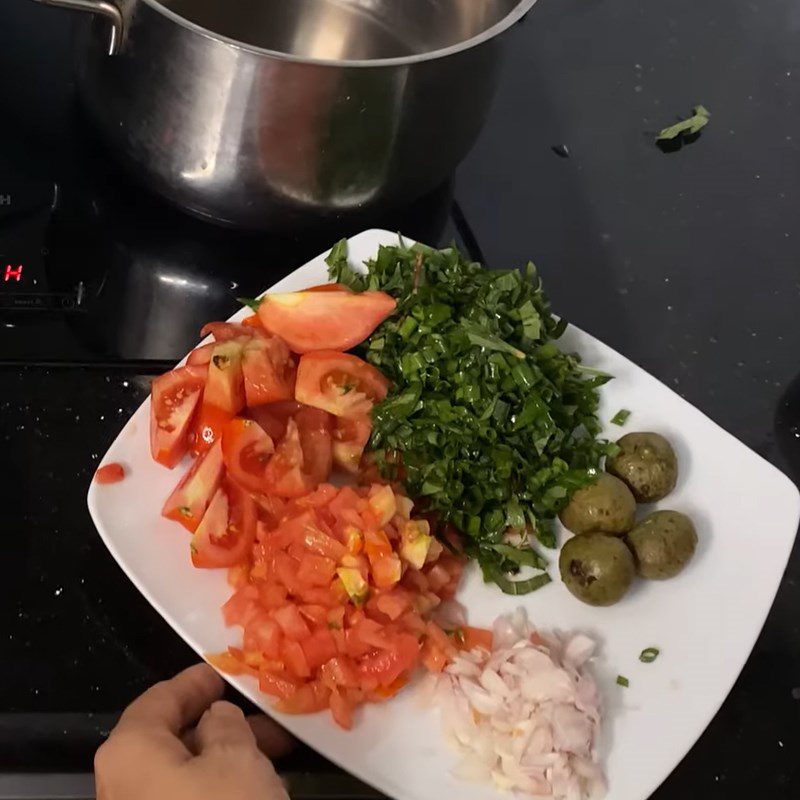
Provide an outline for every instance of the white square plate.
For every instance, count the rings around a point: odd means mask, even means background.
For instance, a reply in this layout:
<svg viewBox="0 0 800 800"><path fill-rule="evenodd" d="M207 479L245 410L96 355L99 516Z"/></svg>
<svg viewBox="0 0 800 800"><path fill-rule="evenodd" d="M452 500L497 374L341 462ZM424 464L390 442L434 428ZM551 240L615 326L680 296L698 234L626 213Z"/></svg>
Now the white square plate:
<svg viewBox="0 0 800 800"><path fill-rule="evenodd" d="M663 781L699 737L727 695L753 647L777 591L797 531L800 505L797 488L780 472L646 372L586 333L570 326L560 346L581 352L584 362L616 376L602 391L601 419L608 420L620 407L634 410L625 429L609 425L604 434L615 439L628 429L661 431L676 445L681 471L678 487L661 506L687 512L697 524L700 543L695 559L679 577L664 583L639 582L624 600L612 608L591 608L576 601L558 581L555 562L551 567L555 583L529 596L514 599L483 583L476 569L468 568L458 599L467 606L472 624L489 625L496 616L523 604L534 624L543 629L581 629L598 637L602 646L595 670L605 702L607 727L601 750L613 800L644 800ZM219 651L236 642L241 631L225 629L219 609L230 594L224 571L202 571L190 566L187 532L159 515L160 508L186 466L170 471L150 460L147 399L127 423L102 460L124 463L127 477L115 485L91 485L87 502L97 529L115 559L146 598L198 654ZM397 800L438 800L445 797L479 800L503 796L487 787L463 783L449 774L456 760L440 736L437 712L420 705L413 686L388 703L363 709L351 733L336 728L327 714L289 718L272 712L269 698L259 693L255 680L236 676L228 681L302 740L345 769ZM272 287L272 291L292 291L328 281L323 254ZM379 245L396 243L396 234L372 229L349 239L349 254L354 266L375 255ZM638 654L649 646L660 648L661 656L652 664L639 663ZM628 690L614 684L618 673L630 678ZM251 313L243 308L232 320Z"/></svg>

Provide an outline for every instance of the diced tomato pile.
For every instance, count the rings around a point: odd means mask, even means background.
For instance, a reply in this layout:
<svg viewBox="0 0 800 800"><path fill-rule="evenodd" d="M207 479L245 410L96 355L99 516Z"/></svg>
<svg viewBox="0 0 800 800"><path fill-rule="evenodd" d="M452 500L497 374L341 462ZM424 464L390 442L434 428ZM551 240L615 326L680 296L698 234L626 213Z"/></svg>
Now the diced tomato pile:
<svg viewBox="0 0 800 800"><path fill-rule="evenodd" d="M427 521L410 519L411 501L386 485L338 488L323 483L312 493L289 501L272 498L269 509L262 508L251 560L230 569L229 580L237 590L222 609L226 623L243 627L243 646L209 658L222 671L257 676L262 691L277 698L277 709L286 713L310 713L329 708L337 724L350 729L355 708L364 702L380 702L399 692L419 665L439 672L467 636L451 637L426 617L443 601L453 597L464 563L446 550L430 535Z"/></svg>
<svg viewBox="0 0 800 800"><path fill-rule="evenodd" d="M152 381L151 450L154 459L172 469L190 451L196 460L164 503L162 513L191 531L191 563L200 568L227 568L235 592L222 609L226 624L243 627L242 646L209 658L221 671L256 675L262 690L278 699L278 708L287 713L309 713L329 708L338 724L349 729L358 704L385 700L400 690L418 665L439 672L458 648L485 639L486 633L466 628L450 636L428 618L432 611L455 593L463 563L431 536L427 521L411 519L412 502L387 484L337 488L328 482L334 467L366 481L361 457L371 434L371 407L387 395L387 380L373 367L345 350L363 340L395 309L394 299L380 292L355 293L335 285L285 295L267 295L254 315L239 323L208 323L201 332L215 340L192 351L184 365Z"/></svg>

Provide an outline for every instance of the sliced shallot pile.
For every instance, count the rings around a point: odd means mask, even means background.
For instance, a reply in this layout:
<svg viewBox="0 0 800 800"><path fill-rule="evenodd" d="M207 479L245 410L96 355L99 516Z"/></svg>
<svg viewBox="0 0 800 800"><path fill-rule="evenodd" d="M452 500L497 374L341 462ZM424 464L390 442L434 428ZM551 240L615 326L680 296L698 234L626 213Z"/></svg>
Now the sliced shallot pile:
<svg viewBox="0 0 800 800"><path fill-rule="evenodd" d="M503 790L515 790L543 797L573 800L601 797L605 792L605 779L595 757L600 723L600 708L596 685L586 666L595 649L595 641L582 634L543 638L530 626L523 610L498 619L495 624L492 653L480 648L458 653L439 678L436 693L442 709L442 721L447 737L464 756L454 773L459 777L474 781L492 781Z"/></svg>

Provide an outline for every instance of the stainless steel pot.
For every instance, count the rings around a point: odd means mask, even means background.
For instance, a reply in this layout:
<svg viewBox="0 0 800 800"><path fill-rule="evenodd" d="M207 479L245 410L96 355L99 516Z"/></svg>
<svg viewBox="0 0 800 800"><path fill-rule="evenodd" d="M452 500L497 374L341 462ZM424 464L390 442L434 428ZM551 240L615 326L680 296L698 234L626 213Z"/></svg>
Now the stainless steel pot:
<svg viewBox="0 0 800 800"><path fill-rule="evenodd" d="M46 4L90 12L94 17L79 35L78 86L86 107L112 149L151 187L195 214L244 228L274 228L313 216L339 214L409 201L443 182L471 148L486 116L495 85L500 48L497 36L523 17L536 0L161 0L36 0Z"/></svg>

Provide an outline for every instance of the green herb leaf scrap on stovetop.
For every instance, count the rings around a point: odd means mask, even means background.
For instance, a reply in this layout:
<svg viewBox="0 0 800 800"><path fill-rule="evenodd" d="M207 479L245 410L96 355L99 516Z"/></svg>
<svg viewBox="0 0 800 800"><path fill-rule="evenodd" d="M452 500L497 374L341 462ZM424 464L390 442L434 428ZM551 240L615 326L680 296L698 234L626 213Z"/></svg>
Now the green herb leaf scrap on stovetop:
<svg viewBox="0 0 800 800"><path fill-rule="evenodd" d="M556 344L567 324L553 316L533 263L520 270L489 270L464 258L455 247L438 250L419 244L408 247L401 240L397 246L381 248L363 276L349 268L345 241L336 245L328 258L330 277L356 291L383 290L397 299L398 309L357 351L389 378L392 387L385 401L374 407L371 446L384 478L400 478L408 491L442 522L454 525L464 536L467 554L479 562L485 578L511 594L527 593L547 583L544 563L533 550L534 538L549 548L556 544L551 521L576 489L595 480L601 460L615 446L597 438L601 428L598 418L599 387L611 378L606 374L580 367L578 356L562 352ZM511 580L523 568L540 572L524 580Z"/></svg>

